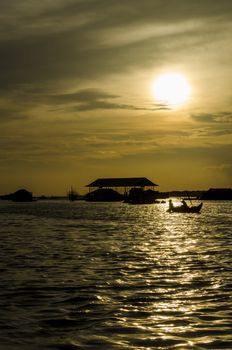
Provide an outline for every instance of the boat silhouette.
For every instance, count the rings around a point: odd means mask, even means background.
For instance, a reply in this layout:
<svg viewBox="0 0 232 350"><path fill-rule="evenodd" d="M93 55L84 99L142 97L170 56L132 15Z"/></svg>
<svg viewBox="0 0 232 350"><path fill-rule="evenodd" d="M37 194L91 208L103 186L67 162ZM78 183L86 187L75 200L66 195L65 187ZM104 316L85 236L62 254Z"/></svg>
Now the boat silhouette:
<svg viewBox="0 0 232 350"><path fill-rule="evenodd" d="M176 212L179 213L200 213L201 207L202 209L203 204L202 201L199 205L193 206L189 206L184 202L186 201L182 201L183 203L182 205L178 206L174 206L171 200L169 200L169 209L166 211L170 213Z"/></svg>

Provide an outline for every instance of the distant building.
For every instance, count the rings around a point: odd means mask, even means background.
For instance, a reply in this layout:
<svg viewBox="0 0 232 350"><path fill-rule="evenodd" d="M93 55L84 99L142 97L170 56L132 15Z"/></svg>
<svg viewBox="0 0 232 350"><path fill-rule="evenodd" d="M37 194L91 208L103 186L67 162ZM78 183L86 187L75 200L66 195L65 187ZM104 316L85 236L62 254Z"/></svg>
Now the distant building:
<svg viewBox="0 0 232 350"><path fill-rule="evenodd" d="M21 189L13 193L5 195L0 196L0 199L6 200L10 200L16 202L29 202L33 201L33 197L32 192L30 192L24 189Z"/></svg>
<svg viewBox="0 0 232 350"><path fill-rule="evenodd" d="M204 192L201 198L201 199L206 200L232 200L232 189L230 188L210 188L208 191Z"/></svg>
<svg viewBox="0 0 232 350"><path fill-rule="evenodd" d="M143 188L148 187L154 189L154 187L159 186L156 184L144 177L136 177L134 178L100 178L89 184L85 186L91 188L111 188L124 189L124 192L128 192L131 188Z"/></svg>
<svg viewBox="0 0 232 350"><path fill-rule="evenodd" d="M24 189L21 189L17 191L11 195L11 200L15 202L31 202L33 199L32 193Z"/></svg>
<svg viewBox="0 0 232 350"><path fill-rule="evenodd" d="M131 195L130 194L132 189L139 189L144 192L145 189L149 188L150 191L155 193L154 188L158 185L144 177L138 177L134 178L100 178L91 183L85 186L89 188L89 193L87 194L85 199L91 201L121 201ZM147 190L145 195L148 195Z"/></svg>
<svg viewBox="0 0 232 350"><path fill-rule="evenodd" d="M96 202L101 201L113 202L118 201L122 201L124 198L124 196L116 191L112 189L108 188L108 189L103 188L99 188L89 193L83 198L87 201L92 201Z"/></svg>

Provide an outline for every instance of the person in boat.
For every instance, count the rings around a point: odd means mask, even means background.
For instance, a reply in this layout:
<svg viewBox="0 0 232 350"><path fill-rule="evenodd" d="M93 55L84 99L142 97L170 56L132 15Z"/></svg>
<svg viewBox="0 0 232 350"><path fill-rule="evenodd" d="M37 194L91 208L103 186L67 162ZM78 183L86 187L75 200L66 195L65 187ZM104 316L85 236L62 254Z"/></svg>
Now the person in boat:
<svg viewBox="0 0 232 350"><path fill-rule="evenodd" d="M169 203L169 211L172 211L174 207L172 200L170 198Z"/></svg>
<svg viewBox="0 0 232 350"><path fill-rule="evenodd" d="M188 206L185 200L182 200L181 203L182 203L182 207L185 209L189 208L188 207Z"/></svg>

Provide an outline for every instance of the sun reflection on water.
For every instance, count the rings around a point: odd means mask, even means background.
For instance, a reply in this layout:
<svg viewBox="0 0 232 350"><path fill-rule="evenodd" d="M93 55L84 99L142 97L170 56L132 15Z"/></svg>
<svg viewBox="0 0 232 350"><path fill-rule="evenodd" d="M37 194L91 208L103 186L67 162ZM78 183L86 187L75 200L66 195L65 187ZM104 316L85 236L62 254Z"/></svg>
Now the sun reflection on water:
<svg viewBox="0 0 232 350"><path fill-rule="evenodd" d="M187 349L191 347L198 349L210 349L231 348L231 220L231 207L210 203L204 203L204 210L200 216L167 213L167 204L138 206L128 206L123 203L105 204L76 203L72 213L66 203L61 204L58 216L53 204L50 215L48 206L34 202L30 208L30 220L26 220L22 205L16 207L18 220L20 209L23 213L21 225L12 227L11 238L3 228L7 220L2 221L0 227L3 247L0 251L3 257L6 251L5 261L6 271L3 271L1 300L7 297L0 318L3 323L7 321L12 328L3 330L5 337L14 334L22 342L29 334L33 342L35 340L45 349L47 343L49 348L106 349L134 350L141 349ZM12 208L8 218L9 223L16 222L16 215L12 215ZM24 254L19 254L17 248L22 244ZM43 214L46 210L46 219L42 220ZM35 326L29 329L31 323Z"/></svg>
<svg viewBox="0 0 232 350"><path fill-rule="evenodd" d="M210 256L203 242L201 229L197 217L193 215L178 215L168 216L164 207L159 210L159 215L166 216L161 227L157 227L156 215L152 221L148 214L149 220L148 230L140 229L138 224L140 239L133 242L133 249L143 254L142 260L130 262L127 266L133 274L133 280L143 280L143 285L140 285L140 291L134 295L134 291L124 293L124 300L125 305L120 311L127 314L125 323L149 333L155 334L164 340L173 339L180 339L194 336L197 340L189 340L181 345L193 346L198 342L202 344L211 344L212 336L200 337L204 331L201 324L207 310L217 303L218 296L213 296L212 291L218 289L222 286L220 277L212 274ZM212 327L217 333L216 324L213 321ZM134 321L136 315L140 317L140 322ZM141 319L143 314L145 318L144 325ZM145 231L144 239L140 238Z"/></svg>

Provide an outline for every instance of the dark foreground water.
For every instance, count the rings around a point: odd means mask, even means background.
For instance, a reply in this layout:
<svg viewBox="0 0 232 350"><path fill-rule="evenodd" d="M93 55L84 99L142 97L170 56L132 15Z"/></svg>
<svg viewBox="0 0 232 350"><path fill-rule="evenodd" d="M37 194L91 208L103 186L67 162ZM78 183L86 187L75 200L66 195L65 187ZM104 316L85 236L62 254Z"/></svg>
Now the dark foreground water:
<svg viewBox="0 0 232 350"><path fill-rule="evenodd" d="M122 203L52 202L41 201L22 204L1 201L0 206L0 271L1 275L0 302L0 350L105 349L135 350L166 349L232 349L232 270L232 253L231 249L232 235L232 202L205 202L201 214L170 214L166 212L167 204L135 206Z"/></svg>

